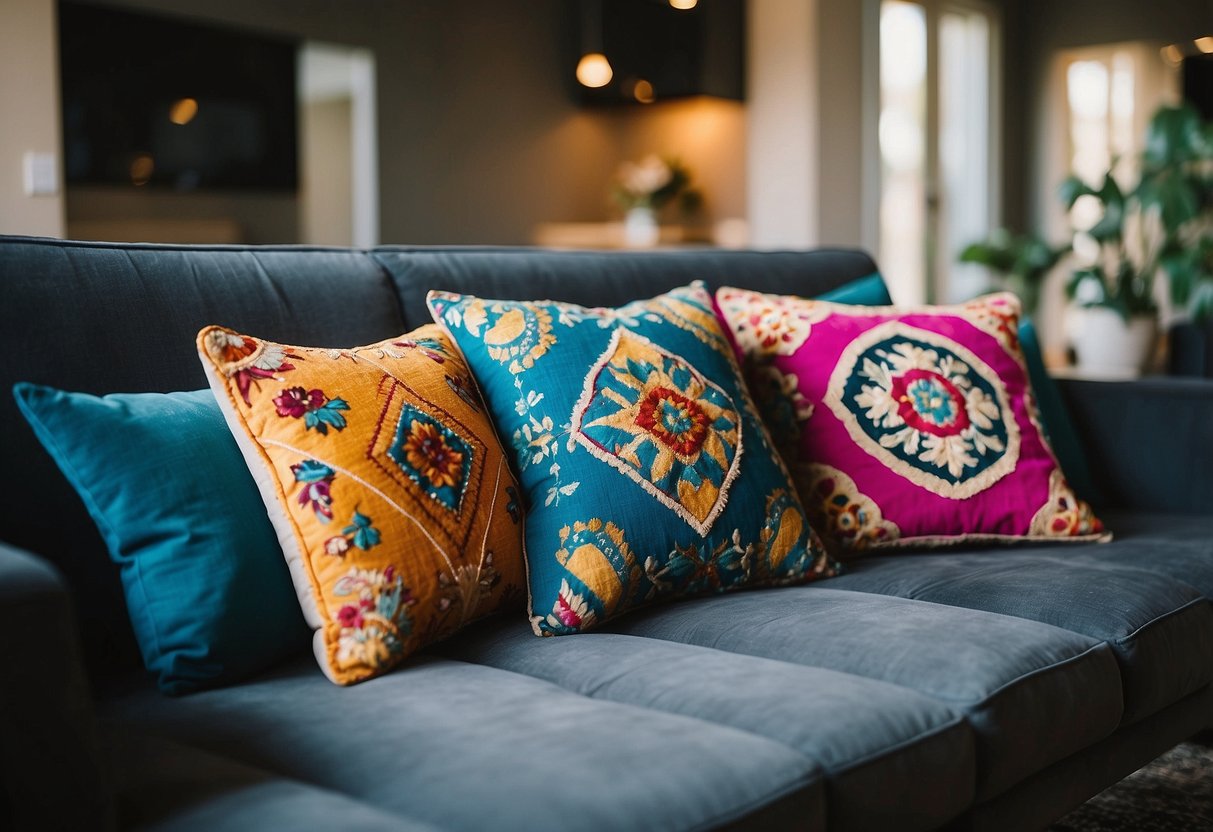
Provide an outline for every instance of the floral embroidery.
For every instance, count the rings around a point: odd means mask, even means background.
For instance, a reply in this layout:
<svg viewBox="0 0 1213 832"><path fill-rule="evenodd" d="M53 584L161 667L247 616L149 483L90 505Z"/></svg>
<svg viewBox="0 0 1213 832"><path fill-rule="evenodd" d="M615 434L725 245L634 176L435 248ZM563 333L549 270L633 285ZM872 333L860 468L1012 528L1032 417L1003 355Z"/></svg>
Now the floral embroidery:
<svg viewBox="0 0 1213 832"><path fill-rule="evenodd" d="M342 530L341 535L330 538L324 543L326 553L343 558L348 551L351 545L363 551L369 550L380 543L381 537L380 532L373 527L371 518L355 510L349 524Z"/></svg>
<svg viewBox="0 0 1213 832"><path fill-rule="evenodd" d="M311 458L292 465L291 469L296 482L304 486L297 498L300 506L312 509L317 519L322 523L327 524L333 519L332 507L331 486L336 473L329 467Z"/></svg>
<svg viewBox="0 0 1213 832"><path fill-rule="evenodd" d="M507 365L510 373L518 374L533 366L536 360L546 353L556 339L552 332L551 316L546 309L537 305L505 302L487 303L477 299L468 304L461 314L457 307L450 307L445 314L449 324L459 325L460 320L469 333L484 340L490 358Z"/></svg>
<svg viewBox="0 0 1213 832"><path fill-rule="evenodd" d="M678 543L660 568L654 558L646 561L646 573L654 588L653 595L718 593L732 587L744 585L751 578L755 549L754 543L742 543L739 529L735 529L731 536L721 540L709 551L695 542L685 546Z"/></svg>
<svg viewBox="0 0 1213 832"><path fill-rule="evenodd" d="M339 432L346 427L346 419L339 411L349 411L349 405L341 398L330 399L319 389L308 390L297 386L284 389L273 401L279 416L285 418L304 418L305 429L313 429L322 435L327 435L330 425Z"/></svg>
<svg viewBox="0 0 1213 832"><path fill-rule="evenodd" d="M730 354L730 348L721 331L719 323L711 306L710 297L705 298L703 290L697 287L680 287L651 300L637 301L614 310L607 310L612 320L630 328L637 326L640 319L671 324L694 335L696 339L722 354Z"/></svg>
<svg viewBox="0 0 1213 832"><path fill-rule="evenodd" d="M859 446L905 478L941 496L959 500L984 490L1015 469L1019 448L1019 428L1010 409L1006 389L997 374L970 350L942 335L891 320L857 337L845 350L830 379L827 403Z"/></svg>
<svg viewBox="0 0 1213 832"><path fill-rule="evenodd" d="M1047 537L1078 537L1104 534L1105 528L1086 502L1079 499L1066 481L1060 469L1056 467L1050 474L1048 499L1032 518L1030 533Z"/></svg>
<svg viewBox="0 0 1213 832"><path fill-rule="evenodd" d="M841 470L824 464L810 464L806 466L807 480L803 492L806 496L806 510L829 538L849 548L859 549L900 539L901 533L897 525L883 518L880 508L873 500L861 493L853 479Z"/></svg>
<svg viewBox="0 0 1213 832"><path fill-rule="evenodd" d="M471 472L473 457L472 447L451 429L417 408L406 403L402 408L394 439L386 453L426 494L449 510L459 511Z"/></svg>
<svg viewBox="0 0 1213 832"><path fill-rule="evenodd" d="M699 532L705 535L723 507L741 455L741 419L730 397L681 358L665 352L641 336L617 328L603 356L590 370L571 427L575 441L640 485Z"/></svg>
<svg viewBox="0 0 1213 832"><path fill-rule="evenodd" d="M436 338L421 337L412 339L405 339L393 342L393 346L405 349L416 349L424 355L439 364L444 364L448 357L446 346L442 341Z"/></svg>
<svg viewBox="0 0 1213 832"><path fill-rule="evenodd" d="M573 592L567 579L562 579L561 587L551 613L546 618L544 622L547 627L545 634L560 634L576 632L591 628L597 623L597 615L589 606L585 598L581 595Z"/></svg>
<svg viewBox="0 0 1213 832"><path fill-rule="evenodd" d="M645 591L644 576L621 528L614 523L593 518L587 521L578 521L559 530L560 546L556 553L556 559L587 591L580 599L604 619L609 618L621 607L635 602L637 595Z"/></svg>
<svg viewBox="0 0 1213 832"><path fill-rule="evenodd" d="M1008 292L1002 292L976 299L963 306L966 318L978 328L995 337L1008 353L1018 356L1021 351L1018 334L1019 321L1021 314L1021 304L1017 296Z"/></svg>
<svg viewBox="0 0 1213 832"><path fill-rule="evenodd" d="M475 412L480 412L480 407L473 390L473 386L470 378L463 375L445 375L445 381L449 389L454 393Z"/></svg>
<svg viewBox="0 0 1213 832"><path fill-rule="evenodd" d="M359 666L375 669L383 667L403 653L405 639L411 634L412 626L407 610L417 601L390 564L383 570L352 568L334 584L333 595L339 598L353 597L336 611L332 618L339 630L337 641L336 663L341 670Z"/></svg>
<svg viewBox="0 0 1213 832"><path fill-rule="evenodd" d="M435 425L412 421L408 438L403 447L408 462L435 486L450 486L455 484L457 475L461 472L464 454L450 447Z"/></svg>
<svg viewBox="0 0 1213 832"><path fill-rule="evenodd" d="M757 564L761 579L767 583L785 583L791 580L802 580L804 575L810 574L822 577L837 574L837 565L833 564L815 532L810 528L794 494L788 490L779 487L769 495L766 502L766 521L760 535L761 557Z"/></svg>
<svg viewBox="0 0 1213 832"><path fill-rule="evenodd" d="M786 296L768 295L737 289L722 289L716 295L735 338L748 357L754 359L761 356L790 355L796 352L809 337L812 324L824 319L828 313L828 305Z"/></svg>
<svg viewBox="0 0 1213 832"><path fill-rule="evenodd" d="M501 575L493 566L493 552L486 551L482 562L477 564L465 563L456 568L452 575L441 571L438 576L438 586L439 594L436 600L438 611L445 613L456 611L460 612L460 623L470 620L478 614L481 602L489 598L493 588L499 583Z"/></svg>
<svg viewBox="0 0 1213 832"><path fill-rule="evenodd" d="M210 357L220 366L227 377L235 381L239 392L246 405L251 405L250 391L253 386L259 386L259 380L283 380L279 374L296 368L288 360L302 360L281 345L264 342L216 327L207 332L204 340L205 348Z"/></svg>
<svg viewBox="0 0 1213 832"><path fill-rule="evenodd" d="M792 373L784 373L771 363L754 367L750 377L754 398L776 448L785 460L793 460L797 458L803 424L810 419L814 411L814 405L808 401L800 390L797 376Z"/></svg>
<svg viewBox="0 0 1213 832"><path fill-rule="evenodd" d="M559 452L559 443L552 418L546 414L541 419L532 414L529 418L529 422L514 431L512 440L519 468L525 470L532 465L536 465L549 458L554 459L548 470L552 480L544 499L544 506L558 505L561 498L571 496L580 485L580 481L564 482L561 477L562 468L555 459ZM562 434L567 434L568 426L564 424Z"/></svg>

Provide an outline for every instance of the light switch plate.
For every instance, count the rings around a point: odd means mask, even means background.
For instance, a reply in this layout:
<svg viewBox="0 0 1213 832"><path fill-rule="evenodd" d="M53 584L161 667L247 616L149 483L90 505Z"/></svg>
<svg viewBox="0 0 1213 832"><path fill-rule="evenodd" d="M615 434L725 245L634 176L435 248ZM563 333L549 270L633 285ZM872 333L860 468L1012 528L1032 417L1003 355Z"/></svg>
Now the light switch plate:
<svg viewBox="0 0 1213 832"><path fill-rule="evenodd" d="M56 195L59 189L58 174L55 154L29 151L24 154L24 193L29 196L48 195Z"/></svg>

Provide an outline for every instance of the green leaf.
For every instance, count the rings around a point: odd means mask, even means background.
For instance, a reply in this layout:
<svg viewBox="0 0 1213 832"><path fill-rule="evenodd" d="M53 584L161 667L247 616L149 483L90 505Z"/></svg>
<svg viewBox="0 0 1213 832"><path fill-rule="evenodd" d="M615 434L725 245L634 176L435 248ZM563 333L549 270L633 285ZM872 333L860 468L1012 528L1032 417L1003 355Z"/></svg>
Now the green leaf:
<svg viewBox="0 0 1213 832"><path fill-rule="evenodd" d="M1189 103L1178 107L1162 107L1152 117L1147 128L1145 150L1143 156L1146 170L1179 164L1200 156L1206 143L1205 131L1199 113Z"/></svg>
<svg viewBox="0 0 1213 832"><path fill-rule="evenodd" d="M1125 217L1125 196L1109 172L1106 176L1100 190L1093 195L1102 203L1104 210L1103 215L1098 222L1087 231L1090 236L1101 243L1117 240L1121 238L1123 225Z"/></svg>
<svg viewBox="0 0 1213 832"><path fill-rule="evenodd" d="M1189 308L1194 322L1202 325L1213 323L1213 279L1202 280L1194 289L1189 304Z"/></svg>
<svg viewBox="0 0 1213 832"><path fill-rule="evenodd" d="M959 262L974 263L979 264L1000 272L1009 272L1014 268L1016 261L1015 253L1008 247L998 245L992 240L988 242L972 243L964 248L959 255Z"/></svg>
<svg viewBox="0 0 1213 832"><path fill-rule="evenodd" d="M314 459L306 459L290 467L298 483L312 483L328 479L336 475L333 469L326 465Z"/></svg>
<svg viewBox="0 0 1213 832"><path fill-rule="evenodd" d="M1085 182L1076 176L1071 176L1062 182L1058 189L1058 196L1068 212L1081 196L1096 194Z"/></svg>

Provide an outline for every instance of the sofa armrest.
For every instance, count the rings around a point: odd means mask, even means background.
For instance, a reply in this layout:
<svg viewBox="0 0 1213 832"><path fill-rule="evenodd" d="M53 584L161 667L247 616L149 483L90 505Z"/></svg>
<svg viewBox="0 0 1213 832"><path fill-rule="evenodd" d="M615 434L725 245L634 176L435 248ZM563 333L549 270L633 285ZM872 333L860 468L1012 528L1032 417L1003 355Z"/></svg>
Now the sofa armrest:
<svg viewBox="0 0 1213 832"><path fill-rule="evenodd" d="M0 829L107 829L113 826L110 796L105 784L90 695L83 666L69 591L57 570L43 559L24 551L0 542Z"/></svg>
<svg viewBox="0 0 1213 832"><path fill-rule="evenodd" d="M1105 382L1063 379L1057 380L1090 466L1092 476L1101 488L1106 507L1188 514L1207 514L1213 511L1213 381L1201 379L1150 378L1125 382Z"/></svg>

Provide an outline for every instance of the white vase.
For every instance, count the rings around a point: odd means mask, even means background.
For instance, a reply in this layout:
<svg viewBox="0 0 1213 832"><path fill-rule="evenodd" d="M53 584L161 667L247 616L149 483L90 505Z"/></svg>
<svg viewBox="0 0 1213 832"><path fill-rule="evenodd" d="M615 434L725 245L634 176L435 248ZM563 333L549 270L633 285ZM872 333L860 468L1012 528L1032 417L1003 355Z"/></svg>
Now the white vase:
<svg viewBox="0 0 1213 832"><path fill-rule="evenodd" d="M624 241L627 246L633 248L642 248L653 247L658 243L660 236L660 231L655 212L649 207L634 207L627 211L624 221Z"/></svg>
<svg viewBox="0 0 1213 832"><path fill-rule="evenodd" d="M1157 338L1157 320L1155 315L1134 315L1127 321L1115 310L1102 307L1087 307L1072 310L1071 341L1076 354L1078 371L1082 375L1098 378L1132 378L1140 375L1150 364Z"/></svg>

